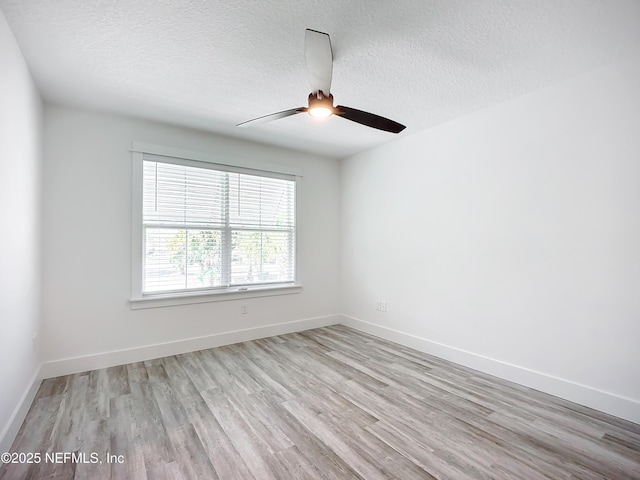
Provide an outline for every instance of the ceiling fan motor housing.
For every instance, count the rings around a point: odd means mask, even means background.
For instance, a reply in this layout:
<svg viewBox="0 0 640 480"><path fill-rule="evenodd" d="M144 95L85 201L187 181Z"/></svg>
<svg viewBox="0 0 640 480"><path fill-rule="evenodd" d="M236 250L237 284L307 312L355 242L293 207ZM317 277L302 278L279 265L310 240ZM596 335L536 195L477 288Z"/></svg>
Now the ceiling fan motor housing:
<svg viewBox="0 0 640 480"><path fill-rule="evenodd" d="M330 94L326 97L321 90L316 93L311 93L308 98L308 107L309 111L316 109L327 109L331 111L331 113L336 113L333 104L333 95Z"/></svg>

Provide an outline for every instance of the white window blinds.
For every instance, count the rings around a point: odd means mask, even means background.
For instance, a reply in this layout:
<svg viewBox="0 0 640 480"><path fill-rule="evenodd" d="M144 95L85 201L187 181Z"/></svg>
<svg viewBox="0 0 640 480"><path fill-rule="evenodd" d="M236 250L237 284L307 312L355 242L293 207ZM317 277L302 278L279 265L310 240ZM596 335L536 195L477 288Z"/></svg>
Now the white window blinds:
<svg viewBox="0 0 640 480"><path fill-rule="evenodd" d="M295 177L215 165L199 164L145 154L143 164L143 202L142 223L143 259L142 292L147 294L230 288L234 286L294 283L295 276Z"/></svg>

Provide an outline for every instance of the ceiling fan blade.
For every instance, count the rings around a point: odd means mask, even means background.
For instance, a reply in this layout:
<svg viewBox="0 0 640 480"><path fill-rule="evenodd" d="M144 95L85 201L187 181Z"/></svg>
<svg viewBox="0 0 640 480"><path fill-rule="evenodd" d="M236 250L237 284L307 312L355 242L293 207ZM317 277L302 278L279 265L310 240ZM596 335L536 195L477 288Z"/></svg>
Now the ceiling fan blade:
<svg viewBox="0 0 640 480"><path fill-rule="evenodd" d="M322 91L325 96L329 96L332 79L332 71L333 59L330 38L328 34L309 29L307 29L305 35L305 42L306 62L312 94Z"/></svg>
<svg viewBox="0 0 640 480"><path fill-rule="evenodd" d="M305 112L309 109L306 107L301 107L292 109L263 116L250 120L241 123L236 125L238 127L244 127L256 124L269 122L275 120L283 118L300 113Z"/></svg>
<svg viewBox="0 0 640 480"><path fill-rule="evenodd" d="M341 116L344 118L370 127L397 134L406 128L404 125L389 119L377 115L352 108L343 106L336 106L336 115Z"/></svg>

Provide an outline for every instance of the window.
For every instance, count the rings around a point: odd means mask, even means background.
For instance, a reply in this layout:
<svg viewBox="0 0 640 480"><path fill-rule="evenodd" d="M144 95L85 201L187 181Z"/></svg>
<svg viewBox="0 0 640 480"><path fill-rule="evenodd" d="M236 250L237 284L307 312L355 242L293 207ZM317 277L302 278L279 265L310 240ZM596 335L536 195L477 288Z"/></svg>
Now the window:
<svg viewBox="0 0 640 480"><path fill-rule="evenodd" d="M134 249L133 276L132 301L153 297L171 297L236 292L296 285L296 215L295 211L296 175L253 169L138 151L134 151L134 183L141 183L141 189L134 186Z"/></svg>

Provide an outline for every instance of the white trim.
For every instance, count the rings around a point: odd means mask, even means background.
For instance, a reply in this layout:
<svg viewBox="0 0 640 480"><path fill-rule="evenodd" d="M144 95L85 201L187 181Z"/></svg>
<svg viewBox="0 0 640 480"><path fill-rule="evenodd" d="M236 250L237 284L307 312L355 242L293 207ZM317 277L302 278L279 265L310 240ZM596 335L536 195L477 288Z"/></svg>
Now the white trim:
<svg viewBox="0 0 640 480"><path fill-rule="evenodd" d="M237 287L232 290L222 290L217 292L207 291L202 291L191 293L167 294L149 295L138 298L131 298L129 301L131 310L140 309L162 307L190 304L203 303L251 298L292 294L296 294L302 292L302 285L298 284L291 285L257 286Z"/></svg>
<svg viewBox="0 0 640 480"><path fill-rule="evenodd" d="M297 177L295 182L294 189L295 201L294 206L295 228L295 232L293 240L294 242L294 276L297 284L303 284L304 280L301 275L300 262L301 255L299 237L299 232L303 231L304 221L302 215L300 215L300 207L301 203L299 193L304 188L301 184L303 177Z"/></svg>
<svg viewBox="0 0 640 480"><path fill-rule="evenodd" d="M278 173L297 176L302 176L302 171L298 168L288 166L248 160L234 157L227 154L222 155L218 154L208 153L145 143L136 141L132 143L131 151L190 160L249 169L260 171Z"/></svg>
<svg viewBox="0 0 640 480"><path fill-rule="evenodd" d="M0 433L0 453L9 452L12 445L24 421L33 401L40 386L42 378L41 376L42 366L39 366L32 377L19 402L9 420ZM3 464L0 460L0 466Z"/></svg>
<svg viewBox="0 0 640 480"><path fill-rule="evenodd" d="M342 315L342 324L350 327L458 364L577 403L635 423L640 424L640 401L618 395L547 374L460 349L386 327L378 325L351 317Z"/></svg>
<svg viewBox="0 0 640 480"><path fill-rule="evenodd" d="M120 365L180 354L237 343L327 326L338 323L342 318L338 315L325 316L305 319L295 321L221 333L176 341L90 355L63 359L46 362L42 365L42 378L49 378Z"/></svg>
<svg viewBox="0 0 640 480"><path fill-rule="evenodd" d="M131 283L130 290L131 298L137 298L141 297L143 278L143 243L142 238L143 194L143 154L138 152L132 152L132 165L131 218Z"/></svg>

